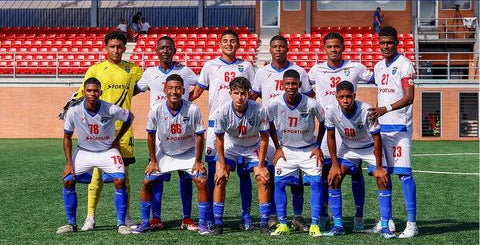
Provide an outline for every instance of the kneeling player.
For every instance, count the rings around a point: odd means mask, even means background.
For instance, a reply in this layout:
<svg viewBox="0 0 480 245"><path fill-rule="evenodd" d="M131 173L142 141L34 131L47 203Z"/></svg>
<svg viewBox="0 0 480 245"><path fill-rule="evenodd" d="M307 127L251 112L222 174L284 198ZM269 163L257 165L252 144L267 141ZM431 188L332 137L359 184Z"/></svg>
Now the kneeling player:
<svg viewBox="0 0 480 245"><path fill-rule="evenodd" d="M368 117L370 105L355 100L354 86L349 81L341 81L336 88L336 97L338 104L327 108L326 114L325 125L327 132L327 142L332 161L332 166L328 175L330 208L333 216L334 226L322 236L335 236L344 234L342 215L342 205L341 184L344 177L348 174L356 175L361 167L357 159L365 161L370 165L372 170L369 174L374 175L379 191L379 204L383 228L381 232L382 237L387 238L394 238L395 236L388 228L388 222L391 217L391 195L385 195L386 191L390 188L390 183L389 176L383 166L386 166L386 162L382 157L382 143L380 135L380 127L377 120L370 120ZM336 128L339 132L343 140L337 154L335 135Z"/></svg>
<svg viewBox="0 0 480 245"><path fill-rule="evenodd" d="M154 184L158 181L163 181L164 176L176 170L182 170L192 178L198 189L198 199L199 223L198 232L201 234L208 234L209 230L206 224L206 213L208 209L208 197L209 193L206 181L206 171L201 160L203 151L204 137L204 129L200 109L194 104L182 99L182 95L184 91L183 79L178 74L174 74L167 77L164 89L167 98L166 102L152 108L149 113L147 126L148 136L147 142L149 150L150 162L146 168L141 194L140 210L142 218L142 222L133 233L142 233L150 230L150 224L149 219L151 207L151 197Z"/></svg>
<svg viewBox="0 0 480 245"><path fill-rule="evenodd" d="M66 166L63 175L63 197L68 224L58 228L57 234L69 233L77 231L76 217L77 201L77 195L75 189L76 182L90 183L93 169L96 167L104 171L103 182L113 182L116 188L114 201L117 212L117 218L118 232L121 234L131 234L130 228L125 225L125 219L127 208L128 194L125 185L125 171L122 159L119 150L119 143L120 139L128 129L133 119L133 115L129 111L99 99L102 93L100 82L95 78L89 78L84 83L84 89L82 92L84 97L84 101L70 108L67 112L65 117L64 134L64 152L66 159ZM78 144L77 149L72 158L72 135L75 128L78 129ZM115 120L120 120L124 122L115 138Z"/></svg>
<svg viewBox="0 0 480 245"><path fill-rule="evenodd" d="M271 235L289 234L289 228L287 225L287 214L286 210L287 198L285 189L286 185L298 185L299 181L299 169L305 174L303 179L304 183L309 183L311 187L310 201L311 205L311 225L309 231L310 236L320 236L321 232L318 224L320 213L320 198L318 198L321 194L321 179L323 156L320 146L324 133L323 119L324 120L323 110L319 104L313 99L299 93L299 88L301 87L300 76L298 72L294 70L287 70L283 75L283 79L282 83L286 93L273 99L267 107L267 113L270 123L270 133L276 149L275 156L273 162L275 165L275 199L277 215L279 222L276 229ZM319 133L315 137L315 118L320 122ZM278 129L278 139L276 132Z"/></svg>
<svg viewBox="0 0 480 245"><path fill-rule="evenodd" d="M216 234L223 233L223 220L226 186L230 172L238 167L237 171L251 171L253 168L258 187L259 210L260 216L260 232L266 234L270 233L267 225L270 209L268 180L269 182L269 173L266 167L265 158L268 145L268 131L269 127L265 110L257 103L248 99L248 95L251 85L249 80L243 77L237 77L232 80L229 85L232 102L225 105L218 110L215 116L215 124L214 128L216 136L217 152L213 211L215 220L215 225L211 233Z"/></svg>

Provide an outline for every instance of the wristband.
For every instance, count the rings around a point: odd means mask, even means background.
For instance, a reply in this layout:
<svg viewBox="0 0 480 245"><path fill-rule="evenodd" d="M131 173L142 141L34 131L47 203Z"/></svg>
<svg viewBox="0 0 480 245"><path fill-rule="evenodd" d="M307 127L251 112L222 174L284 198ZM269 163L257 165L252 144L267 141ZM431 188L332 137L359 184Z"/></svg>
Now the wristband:
<svg viewBox="0 0 480 245"><path fill-rule="evenodd" d="M393 109L391 105L392 104L389 104L385 106L388 113L389 112L393 110Z"/></svg>

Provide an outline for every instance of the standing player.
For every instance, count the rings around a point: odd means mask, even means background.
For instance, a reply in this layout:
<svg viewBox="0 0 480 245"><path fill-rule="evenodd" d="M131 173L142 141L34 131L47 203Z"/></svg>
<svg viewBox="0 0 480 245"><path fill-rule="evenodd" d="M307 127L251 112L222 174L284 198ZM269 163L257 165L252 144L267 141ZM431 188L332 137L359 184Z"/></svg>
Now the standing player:
<svg viewBox="0 0 480 245"><path fill-rule="evenodd" d="M223 233L223 219L226 188L230 172L236 170L248 173L253 169L254 175L257 182L260 220L260 233L265 234L271 233L267 226L270 209L269 196L269 173L266 167L265 158L268 145L268 134L269 126L265 110L257 103L248 99L248 95L251 88L249 80L243 77L237 77L230 82L229 85L232 102L226 104L216 111L215 120L215 129L217 149L217 161L215 179L214 202L213 208L215 220L215 225L212 229L212 234L219 234Z"/></svg>
<svg viewBox="0 0 480 245"><path fill-rule="evenodd" d="M120 139L127 131L133 120L133 115L129 111L99 99L102 93L100 82L95 78L89 78L84 83L84 88L82 92L85 101L70 108L67 112L65 117L64 136L63 144L66 161L66 165L63 175L63 197L68 224L57 229L57 234L69 233L77 231L76 217L77 201L77 195L75 189L76 182L80 182L89 183L91 179L93 168L96 167L104 171L104 181L109 182L113 181L116 188L114 202L117 212L117 218L118 232L122 234L131 234L130 228L125 225L125 218L127 209L128 193L125 186L125 181L124 166L119 150ZM77 129L78 141L77 149L72 157L72 135L75 129ZM123 123L115 137L115 120L119 120Z"/></svg>
<svg viewBox="0 0 480 245"><path fill-rule="evenodd" d="M325 126L327 130L327 142L332 162L332 165L328 176L329 192L329 200L334 224L330 231L323 233L323 236L335 236L344 234L342 214L342 194L340 189L342 181L346 174L355 174L361 166L357 159L361 159L369 164L369 174L372 174L376 179L379 196L378 198L383 227L381 231L381 236L385 238L393 238L396 236L388 229L388 222L391 217L391 195L387 194L390 184L389 176L387 172L383 167L386 163L382 156L382 142L380 134L380 127L376 119L371 120L368 117L370 105L355 100L355 93L353 84L347 81L342 81L336 87L336 93L337 105L330 106L326 112L325 122ZM342 143L337 152L337 148L335 130L338 130L342 138Z"/></svg>
<svg viewBox="0 0 480 245"><path fill-rule="evenodd" d="M261 96L262 104L266 107L271 99L284 94L284 88L282 83L284 72L290 69L296 70L300 75L300 79L301 85L300 92L312 97L314 96L313 90L312 90L308 81L308 75L304 69L287 60L288 46L287 40L283 36L277 35L270 40L270 51L272 59L272 63L258 69L252 88L251 99L254 100ZM292 228L296 230L308 231L308 227L304 224L304 220L302 216L303 210L303 204L304 200L303 195L304 190L301 178L298 185L292 185L291 188L294 217L292 223ZM269 223L270 228L274 227L276 223L275 214L276 216L273 194L274 184L272 180L270 187L272 191L270 199L272 203L272 211ZM273 155L276 150L272 143L269 147L267 159L273 159ZM274 178L273 165L270 165L271 177Z"/></svg>
<svg viewBox="0 0 480 245"><path fill-rule="evenodd" d="M238 34L230 29L222 33L220 41L221 57L206 62L202 69L196 86L189 101L194 101L202 94L204 90L209 90L209 99L208 105L209 115L206 146L206 154L205 159L208 164L208 182L210 193L213 193L215 170L216 140L214 132L214 119L215 111L222 106L231 102L231 98L229 94L229 84L235 77L244 77L251 81L254 79L254 69L250 62L241 60L236 58L236 52L240 46ZM253 228L250 213L252 194L252 184L249 173L241 170L236 172L240 179L240 191L242 202L242 214L240 223L241 229L249 230ZM213 225L213 213L209 211L209 223ZM212 205L212 199L210 201Z"/></svg>
<svg viewBox="0 0 480 245"><path fill-rule="evenodd" d="M359 81L368 82L373 82L374 78L373 73L366 68L362 63L343 60L342 55L344 48L344 39L339 33L331 32L324 37L324 47L327 57L327 61L314 65L308 73L310 81L315 86L316 98L319 103L323 106L325 111L330 106L337 105L335 94L336 85L341 81L349 81L353 85L355 92ZM365 196L365 189L364 178L360 167L359 171L352 175L352 190L356 209L353 232L360 232L364 230L363 211ZM322 150L324 154L325 160L323 167L322 186L322 208L320 225L322 229L326 229L326 225L328 214L328 187L327 178L331 164L331 159L327 145L327 137L324 137L322 143ZM337 132L336 143L337 141L337 149L341 144L342 140Z"/></svg>
<svg viewBox="0 0 480 245"><path fill-rule="evenodd" d="M408 221L405 229L399 238L410 238L415 236L419 233L416 224L416 184L412 174L410 155L411 150L412 132L412 105L414 98L414 85L413 80L415 76L415 70L409 59L402 55L398 54L397 49L398 42L396 29L392 27L388 26L381 29L379 35L379 42L381 51L385 58L374 66L375 78L378 88L378 107L372 109L371 117L379 119L382 139L384 143L384 147L385 155L387 160L389 173L399 175L404 197ZM377 231L378 224L372 231ZM389 189L389 195L391 195L391 189Z"/></svg>
<svg viewBox="0 0 480 245"><path fill-rule="evenodd" d="M200 110L197 106L183 99L182 96L185 90L183 80L179 74L172 74L166 78L164 89L164 93L167 97L167 101L161 103L149 112L147 128L148 134L148 145L150 162L146 168L141 195L140 209L142 217L142 222L135 231L135 233L142 233L147 231L151 228L149 219L151 206L151 197L154 183L158 181L163 181L163 175L168 174L173 171L178 170L182 170L186 176L194 181L198 188L199 234L209 234L209 230L206 224L206 214L208 210L208 198L209 194L206 179L206 171L201 159L203 154L204 132L203 122Z"/></svg>
<svg viewBox="0 0 480 245"><path fill-rule="evenodd" d="M287 198L285 189L286 185L299 185L299 169L305 174L304 183L310 183L311 189L311 195L310 199L311 209L311 225L309 229L309 234L316 237L322 235L318 224L320 213L320 207L321 175L323 155L320 149L320 145L324 132L323 122L324 118L323 111L320 105L313 99L299 93L299 90L301 86L300 75L296 70L291 69L286 71L283 75L282 85L285 91L283 95L273 98L268 105L267 109L267 113L270 123L270 132L276 148L276 152L273 161L275 168L275 197L277 206L276 211L280 223L271 235L279 235L289 233L289 229L287 225L287 214L286 210ZM319 133L315 137L315 118L320 122ZM276 135L278 129L278 138Z"/></svg>
<svg viewBox="0 0 480 245"><path fill-rule="evenodd" d="M156 50L160 62L159 66L147 68L137 84L138 90L143 91L150 90L150 108L153 109L154 107L165 103L167 97L164 91L165 83L167 77L173 74L179 74L184 80L184 91L182 95L183 99L188 100L190 87L196 85L197 77L191 69L185 66L176 65L173 61L173 57L176 52L175 44L173 39L167 36L163 36L158 40ZM179 177L179 189L183 210L183 218L180 229L197 230L197 227L191 218L192 200L192 180L189 175L182 171L178 171ZM152 206L152 219L150 222L152 230L160 229L164 226L161 220L161 199L163 191L163 181L156 181L153 191ZM169 181L171 174L163 175L165 181Z"/></svg>
<svg viewBox="0 0 480 245"><path fill-rule="evenodd" d="M126 49L127 38L121 31L115 31L105 35L105 48L107 60L92 66L88 69L85 75L85 79L92 77L98 78L102 85L102 94L101 99L126 109L130 111L131 105L131 99L134 93L135 85L142 75L142 69L134 63L127 62L122 60L122 56ZM87 217L81 230L85 231L94 229L95 221L95 212L103 185L101 178L101 173L98 169L94 169L91 182L88 187L88 204ZM134 150L134 141L132 128L129 129L120 140L120 150L125 166L125 184L130 194L130 185L128 171L128 165L135 163ZM134 224L129 217L127 208L127 225L130 226ZM79 89L78 95L82 95L83 88L83 84ZM121 123L117 122L116 127L117 132L120 129Z"/></svg>

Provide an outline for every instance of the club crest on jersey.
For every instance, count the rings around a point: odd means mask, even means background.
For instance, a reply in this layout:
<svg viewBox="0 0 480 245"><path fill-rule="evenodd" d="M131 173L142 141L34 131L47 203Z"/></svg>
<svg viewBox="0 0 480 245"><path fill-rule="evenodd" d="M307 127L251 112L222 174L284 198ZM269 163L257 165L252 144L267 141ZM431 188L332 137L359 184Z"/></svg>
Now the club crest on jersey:
<svg viewBox="0 0 480 245"><path fill-rule="evenodd" d="M251 126L253 126L255 122L255 118L250 118L249 117L248 122Z"/></svg>
<svg viewBox="0 0 480 245"><path fill-rule="evenodd" d="M280 167L276 169L276 174L279 175L282 173L282 167L281 169Z"/></svg>
<svg viewBox="0 0 480 245"><path fill-rule="evenodd" d="M308 116L308 111L300 111L300 116L304 118Z"/></svg>
<svg viewBox="0 0 480 245"><path fill-rule="evenodd" d="M357 128L362 129L363 129L364 125L364 123L362 122L357 122Z"/></svg>
<svg viewBox="0 0 480 245"><path fill-rule="evenodd" d="M131 71L130 67L125 67L124 70L128 73L130 73L130 69Z"/></svg>
<svg viewBox="0 0 480 245"><path fill-rule="evenodd" d="M242 65L238 65L237 67L239 72L243 72L244 70L244 66Z"/></svg>
<svg viewBox="0 0 480 245"><path fill-rule="evenodd" d="M398 67L393 67L392 71L392 75L395 75L398 69Z"/></svg>
<svg viewBox="0 0 480 245"><path fill-rule="evenodd" d="M186 116L185 117L184 116L182 120L183 122L184 123L188 123L190 119L190 117Z"/></svg>
<svg viewBox="0 0 480 245"><path fill-rule="evenodd" d="M347 76L347 78L350 74L350 73L349 69L345 69L344 72L345 76Z"/></svg>
<svg viewBox="0 0 480 245"><path fill-rule="evenodd" d="M109 118L107 117L102 117L100 120L103 125L104 125L108 122Z"/></svg>

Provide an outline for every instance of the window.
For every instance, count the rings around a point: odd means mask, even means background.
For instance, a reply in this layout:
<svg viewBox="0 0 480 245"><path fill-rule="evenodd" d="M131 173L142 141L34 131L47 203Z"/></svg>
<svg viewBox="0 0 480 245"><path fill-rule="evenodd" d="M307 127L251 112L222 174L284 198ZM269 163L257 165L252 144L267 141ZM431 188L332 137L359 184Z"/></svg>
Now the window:
<svg viewBox="0 0 480 245"><path fill-rule="evenodd" d="M471 9L470 4L470 0L442 0L442 9L445 10L454 10L456 7L456 5L459 5L459 9L465 9L463 10L470 9Z"/></svg>
<svg viewBox="0 0 480 245"><path fill-rule="evenodd" d="M440 137L441 133L441 92L423 92L422 95L421 107L422 111L422 137Z"/></svg>
<svg viewBox="0 0 480 245"><path fill-rule="evenodd" d="M374 11L378 6L383 10L381 11L388 10L405 10L406 6L405 0L378 1L358 1L354 0L344 1L335 1L321 0L317 0L317 10L321 11L342 10L348 10L350 11L361 10Z"/></svg>
<svg viewBox="0 0 480 245"><path fill-rule="evenodd" d="M464 92L466 93L460 93L459 97L459 127L460 137L465 137L472 136L477 137L479 136L478 125L478 112L479 94L474 92L470 93Z"/></svg>
<svg viewBox="0 0 480 245"><path fill-rule="evenodd" d="M282 2L283 6L283 10L288 11L300 11L301 9L301 1L299 0L296 1L292 0L283 0Z"/></svg>

